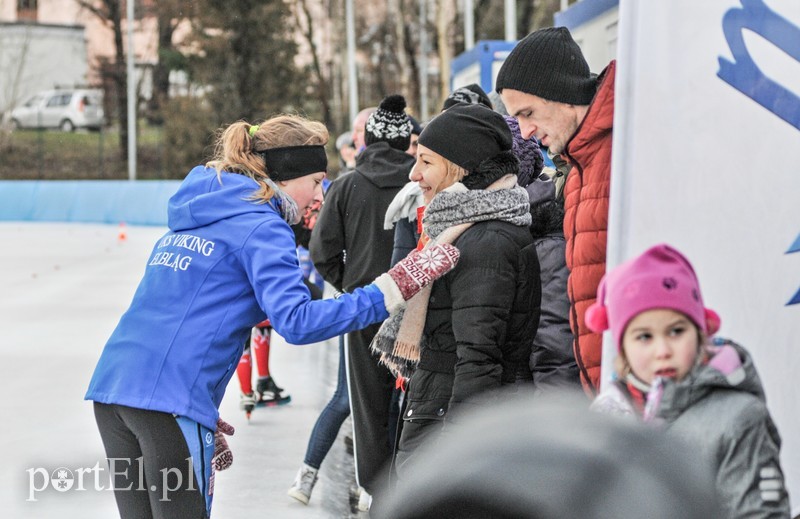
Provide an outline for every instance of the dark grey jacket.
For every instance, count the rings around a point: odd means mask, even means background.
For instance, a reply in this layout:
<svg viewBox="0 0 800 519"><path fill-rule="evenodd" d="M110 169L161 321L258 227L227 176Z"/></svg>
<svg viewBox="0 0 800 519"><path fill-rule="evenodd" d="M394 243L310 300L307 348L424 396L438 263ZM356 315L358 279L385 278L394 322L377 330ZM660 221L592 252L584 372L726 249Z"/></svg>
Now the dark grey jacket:
<svg viewBox="0 0 800 519"><path fill-rule="evenodd" d="M536 389L580 389L579 371L572 348L573 338L569 321L569 302L567 294L567 281L569 273L566 263L563 224L564 213L563 206L556 198L556 187L553 181L543 175L526 187L530 199L532 220L531 229L539 262L542 291L541 308L538 330L531 350L530 365Z"/></svg>

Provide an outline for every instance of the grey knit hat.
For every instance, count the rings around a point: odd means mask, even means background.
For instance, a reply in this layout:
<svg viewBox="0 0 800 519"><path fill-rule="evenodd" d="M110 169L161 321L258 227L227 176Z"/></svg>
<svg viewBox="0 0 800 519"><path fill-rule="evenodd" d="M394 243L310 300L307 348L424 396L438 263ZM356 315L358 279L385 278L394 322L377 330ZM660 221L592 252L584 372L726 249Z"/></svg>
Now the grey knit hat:
<svg viewBox="0 0 800 519"><path fill-rule="evenodd" d="M590 105L596 91L596 76L592 74L580 48L566 27L551 27L534 31L518 43L504 62L498 74L495 88L498 93L507 88L534 95L548 100L575 105Z"/></svg>
<svg viewBox="0 0 800 519"><path fill-rule="evenodd" d="M442 110L445 110L460 102L468 104L481 104L493 110L492 102L484 90L477 84L473 83L456 89L446 98L443 104Z"/></svg>

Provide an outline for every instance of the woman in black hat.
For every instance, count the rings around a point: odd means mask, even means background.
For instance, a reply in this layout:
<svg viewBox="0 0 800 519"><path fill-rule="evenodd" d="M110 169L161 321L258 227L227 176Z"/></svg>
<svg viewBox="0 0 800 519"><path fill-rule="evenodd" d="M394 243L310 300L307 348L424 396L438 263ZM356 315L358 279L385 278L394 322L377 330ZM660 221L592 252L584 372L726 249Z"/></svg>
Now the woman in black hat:
<svg viewBox="0 0 800 519"><path fill-rule="evenodd" d="M459 266L410 300L405 312L386 321L372 345L395 374L408 379L402 426L394 463L400 480L408 476L408 464L419 446L437 436L448 423L452 423L469 410L498 398L498 388L531 379L528 357L538 321L540 289L538 260L530 233L529 195L517 184L518 159L513 155L511 131L502 116L483 106L458 103L432 120L420 134L418 158L410 178L418 183L426 204L423 219L423 251L434 244L453 243L461 252Z"/></svg>

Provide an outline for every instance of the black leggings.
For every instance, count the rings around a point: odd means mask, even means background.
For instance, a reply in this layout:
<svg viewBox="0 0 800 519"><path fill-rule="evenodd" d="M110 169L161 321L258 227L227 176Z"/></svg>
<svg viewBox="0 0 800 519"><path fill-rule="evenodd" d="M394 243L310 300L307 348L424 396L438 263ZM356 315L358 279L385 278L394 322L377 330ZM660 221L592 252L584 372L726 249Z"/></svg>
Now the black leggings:
<svg viewBox="0 0 800 519"><path fill-rule="evenodd" d="M195 447L190 454L186 434L172 414L94 402L95 416L109 462L109 467L114 487L114 493L121 519L207 519L210 508L210 499L205 499L208 492L208 478L204 476L200 485L195 472L199 469L200 474L210 474L210 468L205 466L207 459ZM194 424L198 438L192 444L202 446L207 443L208 429ZM210 447L213 452L213 432Z"/></svg>

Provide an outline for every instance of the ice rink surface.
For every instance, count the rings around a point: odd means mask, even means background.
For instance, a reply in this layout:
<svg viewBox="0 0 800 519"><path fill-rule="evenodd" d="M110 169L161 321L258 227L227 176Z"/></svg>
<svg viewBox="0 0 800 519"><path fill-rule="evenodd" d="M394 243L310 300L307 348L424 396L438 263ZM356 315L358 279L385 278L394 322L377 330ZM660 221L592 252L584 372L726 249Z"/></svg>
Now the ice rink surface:
<svg viewBox="0 0 800 519"><path fill-rule="evenodd" d="M152 247L166 228L127 226L124 240L120 240L120 228L114 225L1 222L0 229L0 416L4 429L0 470L0 516L7 518L109 519L117 516L114 498L108 487L108 469L100 437L95 424L91 402L82 400L102 347L132 298ZM285 495L301 463L312 426L334 389L338 359L337 340L301 347L288 345L274 333L270 369L279 384L292 396L292 403L278 408L256 409L249 424L238 407L239 387L234 376L221 406L221 416L237 429L229 441L234 457L233 467L217 474L212 518L232 519L258 517L284 518L367 517L367 513L353 514L348 499L353 482L352 456L346 452L342 438L351 421L347 420L322 467L321 476L308 507ZM74 475L72 489L56 491L48 475L63 467ZM78 472L84 470L83 490L78 489Z"/></svg>

